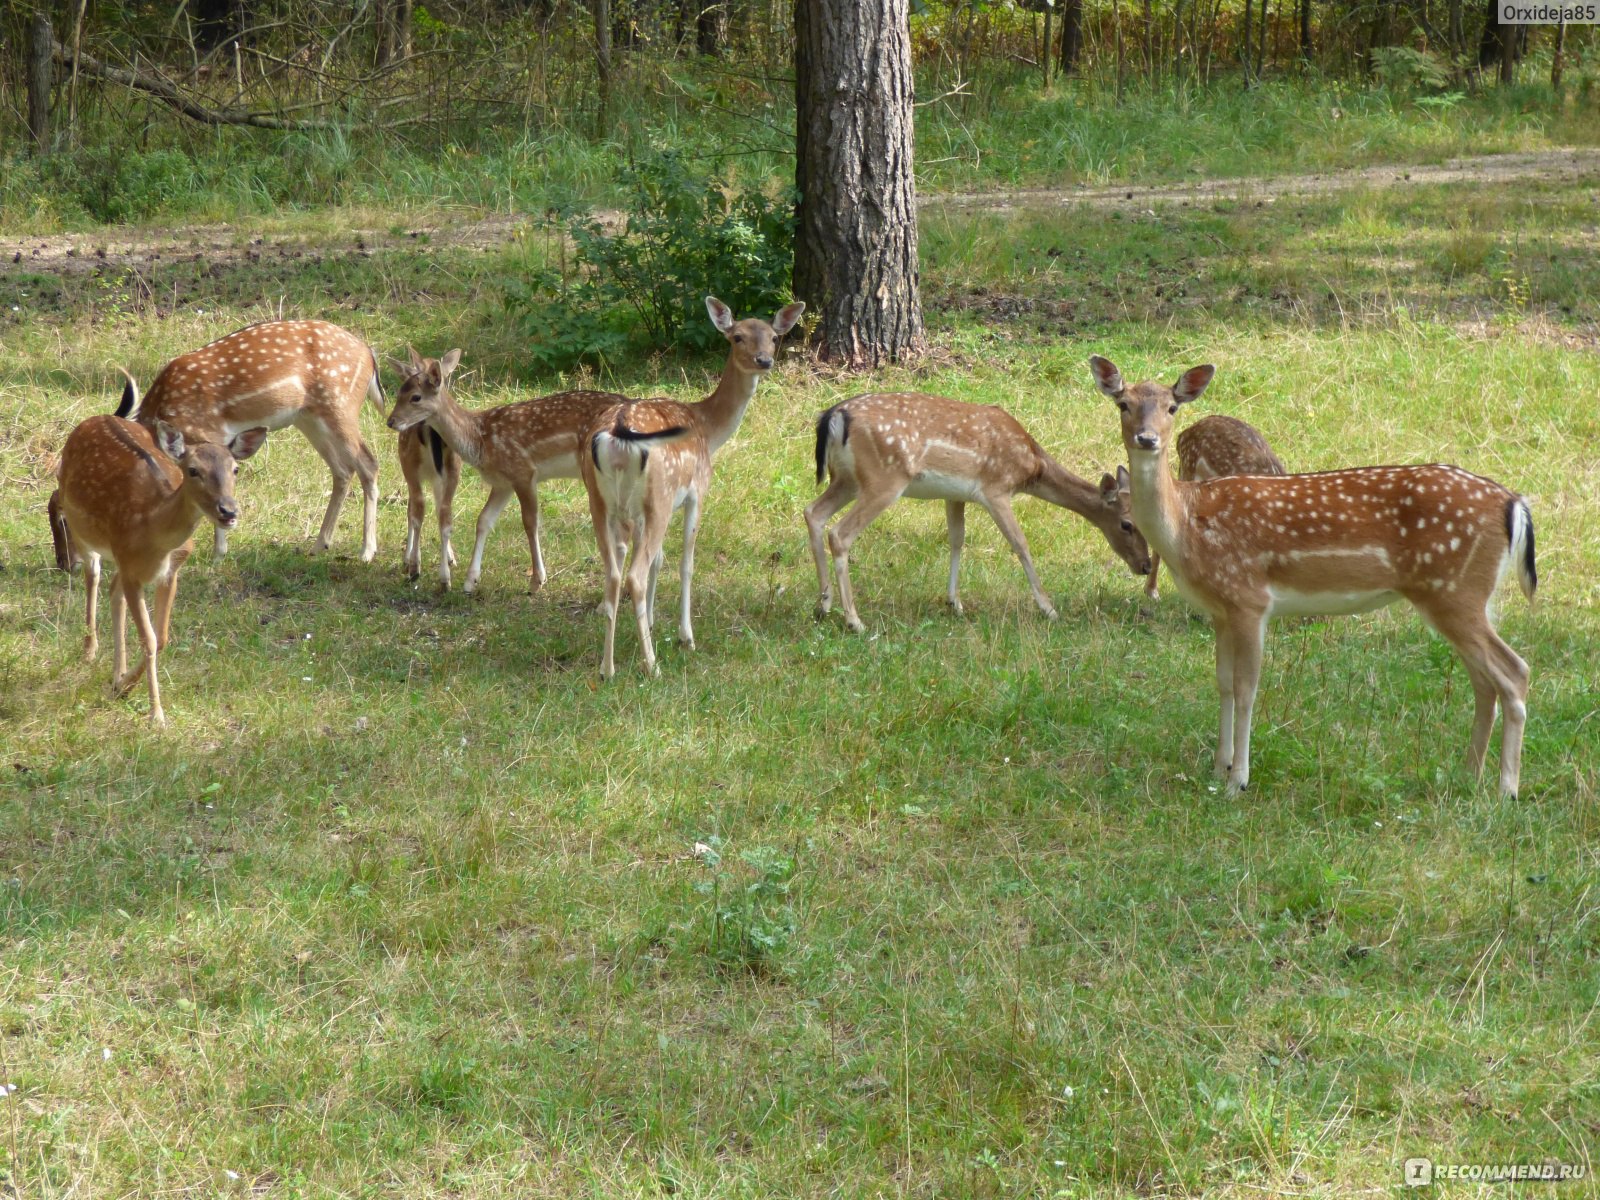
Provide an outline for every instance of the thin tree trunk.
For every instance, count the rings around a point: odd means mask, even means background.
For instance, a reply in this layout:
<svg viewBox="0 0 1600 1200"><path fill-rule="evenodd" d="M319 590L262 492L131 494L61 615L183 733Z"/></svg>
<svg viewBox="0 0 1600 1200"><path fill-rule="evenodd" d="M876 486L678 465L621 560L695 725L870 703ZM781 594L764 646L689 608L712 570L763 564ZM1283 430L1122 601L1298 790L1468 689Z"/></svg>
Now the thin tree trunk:
<svg viewBox="0 0 1600 1200"><path fill-rule="evenodd" d="M611 124L612 76L611 19L610 0L589 0L594 29L594 48L598 87L598 108L596 120L596 137L601 140L609 135Z"/></svg>
<svg viewBox="0 0 1600 1200"><path fill-rule="evenodd" d="M1051 85L1052 69L1054 57L1053 50L1053 25L1054 0L1047 0L1044 13L1043 45L1042 60L1043 67L1044 87L1048 91Z"/></svg>
<svg viewBox="0 0 1600 1200"><path fill-rule="evenodd" d="M1265 70L1270 21L1270 0L1261 0L1259 43L1255 75L1258 79L1263 76Z"/></svg>
<svg viewBox="0 0 1600 1200"><path fill-rule="evenodd" d="M1159 57L1157 48L1154 43L1154 25L1152 7L1152 0L1143 0L1142 27L1142 40L1145 57L1145 72L1147 84L1154 86Z"/></svg>
<svg viewBox="0 0 1600 1200"><path fill-rule="evenodd" d="M862 368L920 353L924 346L919 273L913 146L913 99L908 0L861 4L854 0L796 0L795 25L798 207L793 290L819 317L817 351L823 359Z"/></svg>
<svg viewBox="0 0 1600 1200"><path fill-rule="evenodd" d="M40 155L48 154L51 146L50 129L50 107L53 78L53 33L49 15L39 10L32 17L27 70L28 124L35 151Z"/></svg>
<svg viewBox="0 0 1600 1200"><path fill-rule="evenodd" d="M1564 64L1564 47L1566 32L1563 12L1558 18L1552 57L1551 76L1551 88L1559 94L1562 84L1562 79Z"/></svg>
<svg viewBox="0 0 1600 1200"><path fill-rule="evenodd" d="M412 51L412 26L413 0L381 0L376 15L378 30L376 64L380 69L409 58Z"/></svg>
<svg viewBox="0 0 1600 1200"><path fill-rule="evenodd" d="M1124 44L1120 13L1120 0L1113 0L1113 15L1115 42L1116 68L1116 101L1120 105L1123 98L1125 66Z"/></svg>
<svg viewBox="0 0 1600 1200"><path fill-rule="evenodd" d="M721 53L727 25L727 5L720 0L703 0L696 21L696 43L698 52L705 56L715 56Z"/></svg>
<svg viewBox="0 0 1600 1200"><path fill-rule="evenodd" d="M1060 56L1060 65L1063 76L1076 74L1083 43L1082 16L1082 0L1065 0L1063 14Z"/></svg>
<svg viewBox="0 0 1600 1200"><path fill-rule="evenodd" d="M1313 60L1311 9L1311 0L1300 0L1299 7L1300 35L1300 42L1299 51L1302 62L1309 66ZM1451 0L1459 6L1460 0Z"/></svg>
<svg viewBox="0 0 1600 1200"><path fill-rule="evenodd" d="M1241 42L1241 65L1246 86L1250 85L1252 77L1252 17L1253 7L1252 0L1244 0L1243 23L1243 30Z"/></svg>

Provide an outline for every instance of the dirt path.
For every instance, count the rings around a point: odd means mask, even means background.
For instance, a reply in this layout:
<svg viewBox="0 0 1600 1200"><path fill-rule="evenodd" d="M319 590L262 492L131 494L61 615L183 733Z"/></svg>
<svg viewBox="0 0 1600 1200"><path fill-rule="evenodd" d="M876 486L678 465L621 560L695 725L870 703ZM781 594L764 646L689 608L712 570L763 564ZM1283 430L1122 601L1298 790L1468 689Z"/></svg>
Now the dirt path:
<svg viewBox="0 0 1600 1200"><path fill-rule="evenodd" d="M191 262L231 265L317 250L384 251L423 246L485 250L513 241L529 222L525 215L454 211L422 215L402 230L353 229L331 234L309 231L262 232L258 225L228 224L157 229L104 228L91 232L35 237L0 236L0 280L19 273L83 274L109 267L141 269L158 263ZM1600 179L1600 149L1574 148L1465 158L1427 166L1386 165L1347 171L1286 176L1203 180L1175 185L1025 190L924 196L922 206L1000 212L1032 207L1117 206L1322 195L1359 187L1393 187L1457 182L1512 183L1522 180ZM602 211L598 215L605 224L621 225L623 213Z"/></svg>

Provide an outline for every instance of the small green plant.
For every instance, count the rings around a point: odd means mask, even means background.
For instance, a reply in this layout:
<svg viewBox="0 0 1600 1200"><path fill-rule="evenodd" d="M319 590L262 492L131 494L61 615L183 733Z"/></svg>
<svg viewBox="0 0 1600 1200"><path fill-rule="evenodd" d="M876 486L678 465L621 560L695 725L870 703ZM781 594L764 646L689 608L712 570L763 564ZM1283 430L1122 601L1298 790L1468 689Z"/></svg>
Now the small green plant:
<svg viewBox="0 0 1600 1200"><path fill-rule="evenodd" d="M1372 70L1377 79L1387 88L1393 91L1406 93L1445 88L1451 79L1448 65L1436 55L1407 46L1376 47L1372 52Z"/></svg>
<svg viewBox="0 0 1600 1200"><path fill-rule="evenodd" d="M740 868L728 869L723 840L714 836L699 845L699 857L708 874L693 885L696 893L706 898L708 906L705 951L719 966L769 972L792 942L796 929L796 917L788 901L795 863L792 858L770 847L760 846L739 852Z"/></svg>
<svg viewBox="0 0 1600 1200"><path fill-rule="evenodd" d="M703 296L716 293L738 314L771 312L786 302L793 259L793 197L786 192L775 197L759 189L737 190L714 175L698 173L675 151L656 151L630 165L621 176L628 214L623 228L615 232L593 215L555 223L575 251L570 267L545 269L507 286L507 307L523 316L531 357L548 368L559 369L581 359L607 359L639 340L654 348L707 349L720 343L722 337L703 317Z"/></svg>

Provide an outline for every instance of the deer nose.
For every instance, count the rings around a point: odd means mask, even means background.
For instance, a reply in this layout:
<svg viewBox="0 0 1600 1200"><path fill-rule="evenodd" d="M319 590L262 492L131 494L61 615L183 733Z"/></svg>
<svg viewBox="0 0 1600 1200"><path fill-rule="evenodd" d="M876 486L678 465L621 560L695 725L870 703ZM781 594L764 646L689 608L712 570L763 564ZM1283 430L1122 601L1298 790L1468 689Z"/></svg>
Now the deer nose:
<svg viewBox="0 0 1600 1200"><path fill-rule="evenodd" d="M757 367L763 370L768 370L772 368L774 360L771 355L762 354L756 357L755 362Z"/></svg>
<svg viewBox="0 0 1600 1200"><path fill-rule="evenodd" d="M230 524L236 521L238 517L238 508L235 502L228 500L220 500L217 505L217 512L222 521Z"/></svg>
<svg viewBox="0 0 1600 1200"><path fill-rule="evenodd" d="M1159 439L1155 434L1142 432L1134 436L1134 441L1139 448L1147 450L1156 450L1159 446Z"/></svg>
<svg viewBox="0 0 1600 1200"><path fill-rule="evenodd" d="M392 430L398 430L399 428L396 422L396 417L392 415L388 418L387 423L388 427Z"/></svg>

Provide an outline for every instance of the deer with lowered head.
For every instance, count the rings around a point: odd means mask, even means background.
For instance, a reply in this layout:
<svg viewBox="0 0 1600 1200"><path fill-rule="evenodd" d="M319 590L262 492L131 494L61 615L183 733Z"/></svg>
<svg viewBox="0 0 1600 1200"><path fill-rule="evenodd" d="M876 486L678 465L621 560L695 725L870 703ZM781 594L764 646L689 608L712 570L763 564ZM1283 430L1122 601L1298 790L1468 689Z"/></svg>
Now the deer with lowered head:
<svg viewBox="0 0 1600 1200"><path fill-rule="evenodd" d="M950 553L947 599L954 612L963 612L956 583L965 535L965 505L974 502L988 511L1021 562L1036 603L1050 620L1058 614L1040 585L1028 544L1011 506L1015 494L1032 495L1072 511L1093 525L1135 574L1145 574L1151 567L1149 549L1131 519L1127 471L1103 475L1098 487L1066 470L1041 448L1016 419L998 406L973 404L923 393L870 393L845 400L822 413L816 424L817 481L830 477L829 487L804 511L819 580L818 616L830 612L832 599L827 553L831 552L846 624L862 632L849 573L849 552L859 533L901 497L944 500ZM854 505L830 532L825 530L828 520L854 500Z"/></svg>
<svg viewBox="0 0 1600 1200"><path fill-rule="evenodd" d="M1174 418L1181 406L1199 398L1214 376L1210 364L1189 369L1171 386L1156 381L1127 385L1113 362L1097 355L1088 360L1097 388L1116 404L1129 457L1135 522L1166 563L1180 593L1214 619L1220 714L1214 766L1232 796L1248 785L1251 726L1268 618L1276 615L1357 613L1405 600L1454 648L1466 667L1476 702L1467 760L1472 770L1481 772L1498 705L1502 719L1499 789L1509 796L1518 791L1529 672L1527 665L1497 634L1488 609L1499 583L1510 569L1531 602L1537 586L1533 524L1527 502L1498 483L1449 465L1381 466L1282 476L1231 476L1196 483L1174 480L1169 464Z"/></svg>
<svg viewBox="0 0 1600 1200"><path fill-rule="evenodd" d="M118 412L154 429L163 421L191 439L224 444L245 430L259 428L273 431L292 424L301 430L330 468L333 490L313 550L327 550L354 475L360 478L364 499L361 562L370 562L376 554L377 502L376 459L360 435L359 415L364 397L382 413L383 401L376 360L367 343L342 328L322 320L269 321L241 329L166 364L140 402L136 383L129 375ZM228 530L219 526L215 532L215 552L226 553Z"/></svg>
<svg viewBox="0 0 1600 1200"><path fill-rule="evenodd" d="M67 438L58 467L57 509L51 523L65 547L66 565L81 560L85 564L86 610L85 661L93 661L98 649L96 618L102 557L110 556L117 567L112 602L115 648L113 690L124 696L144 674L148 679L151 723L164 724L157 669L158 652L167 644L180 567L192 551L191 533L203 518L224 532L235 527L240 513L233 493L238 462L257 452L268 430L258 427L237 432L224 443L189 438L163 421L154 430L109 414L81 422ZM139 668L128 671L125 616L131 607L145 653ZM155 622L147 610L143 588L157 586Z"/></svg>
<svg viewBox="0 0 1600 1200"><path fill-rule="evenodd" d="M517 497L532 562L531 590L537 591L547 578L540 545L537 484L549 478L578 478L579 445L601 414L626 397L616 393L586 390L568 391L483 410L468 410L456 402L448 382L460 363L462 351L454 348L439 359L425 358L408 346L409 361L390 360L403 379L387 422L405 438L431 429L442 439L443 447L482 475L491 492L477 521L474 550L463 587L470 594L478 585L487 538L511 498ZM440 499L441 584L450 587L452 555L446 500ZM413 491L413 513L420 528L419 494Z"/></svg>
<svg viewBox="0 0 1600 1200"><path fill-rule="evenodd" d="M726 304L709 295L705 301L712 323L728 340L730 353L716 389L702 401L687 404L663 399L629 401L607 410L589 432L580 462L606 582L602 610L607 622L602 667L605 679L614 675L614 640L624 574L624 557L631 541L632 557L625 569L642 645L646 674L658 674L652 636L656 582L664 556L663 546L671 515L681 507L684 511L684 545L681 567L679 639L686 648L694 648L690 598L698 521L710 481L712 455L736 431L761 378L774 367L779 340L798 322L805 304L795 301L779 311L771 323L755 318L736 320Z"/></svg>

